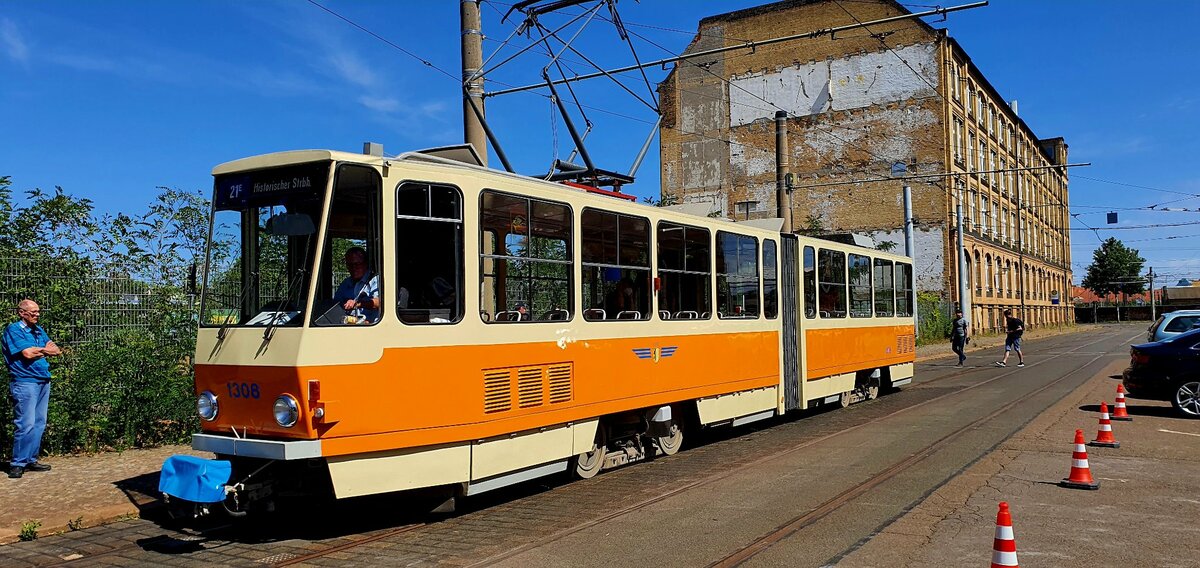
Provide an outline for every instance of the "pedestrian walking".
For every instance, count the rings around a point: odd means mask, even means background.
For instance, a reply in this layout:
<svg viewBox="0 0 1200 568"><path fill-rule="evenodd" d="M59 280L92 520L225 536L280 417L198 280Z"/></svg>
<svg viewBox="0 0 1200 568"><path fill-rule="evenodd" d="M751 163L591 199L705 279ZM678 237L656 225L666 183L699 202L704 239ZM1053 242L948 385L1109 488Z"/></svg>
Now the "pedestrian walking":
<svg viewBox="0 0 1200 568"><path fill-rule="evenodd" d="M966 359L965 352L965 347L969 342L969 323L963 315L962 310L956 310L951 332L952 349L958 356L958 360L957 367L963 367Z"/></svg>
<svg viewBox="0 0 1200 568"><path fill-rule="evenodd" d="M2 345L4 358L10 377L10 395L14 412L13 450L8 473L9 478L21 478L26 471L39 472L50 470L52 466L38 462L42 438L46 426L51 375L47 357L60 355L61 351L38 323L40 316L40 308L34 300L24 299L18 305L19 320L7 326L3 333Z"/></svg>
<svg viewBox="0 0 1200 568"><path fill-rule="evenodd" d="M1005 352L1002 360L997 362L996 366L1001 367L1005 367L1011 351L1015 351L1019 360L1017 367L1024 367L1023 354L1021 348L1021 340L1024 329L1022 320L1012 316L1012 311L1006 308L1003 312L1006 322L1007 333L1005 343Z"/></svg>

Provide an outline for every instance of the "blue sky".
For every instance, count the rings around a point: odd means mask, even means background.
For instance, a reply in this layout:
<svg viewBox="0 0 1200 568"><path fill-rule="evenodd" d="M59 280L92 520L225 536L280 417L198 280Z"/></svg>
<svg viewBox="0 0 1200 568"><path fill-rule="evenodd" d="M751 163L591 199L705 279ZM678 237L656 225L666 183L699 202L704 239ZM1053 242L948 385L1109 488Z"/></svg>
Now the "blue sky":
<svg viewBox="0 0 1200 568"><path fill-rule="evenodd" d="M213 165L248 155L289 149L320 148L359 151L364 140L383 143L388 153L461 142L461 94L455 76L459 74L458 0L415 2L321 0L321 4L425 60L429 66L307 1L80 2L0 0L0 175L12 176L15 190L60 187L94 201L98 212L141 212L161 186L209 190ZM1072 172L1073 258L1076 281L1081 278L1099 239L1085 224L1137 247L1164 278L1200 277L1200 225L1119 230L1109 228L1200 222L1200 171L1195 167L1200 116L1200 89L1191 26L1200 19L1200 2L1169 0L1135 9L1118 2L999 0L986 7L951 14L936 27L947 27L1006 100L1019 99L1021 116L1040 137L1065 136L1074 162L1093 162ZM489 99L488 115L519 172L544 172L556 151L566 159L570 141L562 122L552 123L548 100L536 95L518 94ZM588 147L600 167L626 172L656 118L651 110L606 82L595 81L580 89L594 127ZM619 6L644 60L666 57L685 48L701 17L762 3L749 1L624 0ZM633 61L608 25L598 21L580 38L586 54L608 67ZM544 56L525 56L496 72L488 88L537 83ZM488 55L512 32L512 21L499 22L507 4L490 1L482 5ZM653 147L630 192L644 196L658 193L657 146ZM1105 225L1105 211L1122 207L1119 225ZM647 71L653 84L666 75L658 68ZM1192 211L1137 210L1152 205ZM587 71L573 56L572 70ZM629 85L644 97L646 86ZM906 4L914 12L927 5Z"/></svg>

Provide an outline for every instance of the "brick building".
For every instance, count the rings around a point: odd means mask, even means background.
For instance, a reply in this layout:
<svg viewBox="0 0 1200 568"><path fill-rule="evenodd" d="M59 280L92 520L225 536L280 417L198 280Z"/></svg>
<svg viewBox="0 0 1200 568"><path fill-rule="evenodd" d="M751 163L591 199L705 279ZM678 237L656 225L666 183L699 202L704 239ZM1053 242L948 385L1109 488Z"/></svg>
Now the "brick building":
<svg viewBox="0 0 1200 568"><path fill-rule="evenodd" d="M1072 321L1068 297L1071 287L1067 168L1020 171L996 171L1067 164L1067 145L1062 138L1039 138L1017 112L1017 103L1007 103L948 32L912 18L833 34L704 56L681 64L658 86L664 122L660 133L663 193L684 202L708 202L722 214L739 218L776 217L775 113L786 110L790 168L795 180L791 197L794 228L858 233L903 249L902 182L887 177L894 162L906 163L910 175L933 175L912 180L915 263L918 290L936 293L949 302L958 300L955 206L961 195L974 329L997 329L1003 322L1000 312L1009 306L1031 326ZM909 10L891 0L789 0L702 19L688 53L909 14Z"/></svg>

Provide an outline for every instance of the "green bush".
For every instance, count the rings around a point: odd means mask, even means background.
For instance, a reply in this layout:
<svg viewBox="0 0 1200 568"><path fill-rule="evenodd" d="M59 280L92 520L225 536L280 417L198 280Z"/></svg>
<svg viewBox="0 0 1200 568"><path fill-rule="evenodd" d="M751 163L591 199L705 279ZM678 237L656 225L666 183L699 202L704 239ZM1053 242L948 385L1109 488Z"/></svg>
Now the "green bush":
<svg viewBox="0 0 1200 568"><path fill-rule="evenodd" d="M946 339L951 331L952 317L949 313L950 306L946 300L942 298L940 294L935 292L917 292L917 318L918 322L917 343L921 345Z"/></svg>

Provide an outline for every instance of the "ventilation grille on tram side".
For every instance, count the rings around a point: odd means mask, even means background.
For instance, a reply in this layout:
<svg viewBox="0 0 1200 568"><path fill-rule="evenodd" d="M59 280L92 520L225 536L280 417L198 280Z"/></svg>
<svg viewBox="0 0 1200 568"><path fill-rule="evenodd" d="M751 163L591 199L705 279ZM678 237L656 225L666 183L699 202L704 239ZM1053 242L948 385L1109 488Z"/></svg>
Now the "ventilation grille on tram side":
<svg viewBox="0 0 1200 568"><path fill-rule="evenodd" d="M910 353L915 352L915 335L897 335L897 354Z"/></svg>
<svg viewBox="0 0 1200 568"><path fill-rule="evenodd" d="M559 404L571 401L573 397L573 367L571 363L559 363L555 364L483 370L483 398L484 414L491 414L513 410L514 398L518 409L536 408L548 404Z"/></svg>

